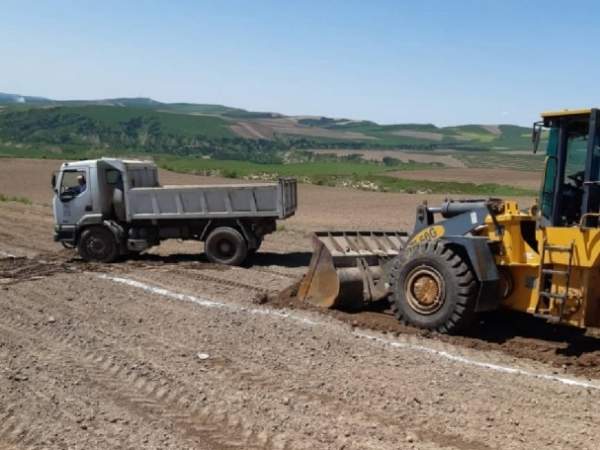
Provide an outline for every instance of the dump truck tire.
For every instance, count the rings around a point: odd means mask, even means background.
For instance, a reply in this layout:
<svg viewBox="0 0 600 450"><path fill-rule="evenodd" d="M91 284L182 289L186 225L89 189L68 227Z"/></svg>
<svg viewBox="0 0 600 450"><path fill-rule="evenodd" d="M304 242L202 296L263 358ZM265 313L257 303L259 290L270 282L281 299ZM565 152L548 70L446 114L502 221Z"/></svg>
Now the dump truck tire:
<svg viewBox="0 0 600 450"><path fill-rule="evenodd" d="M94 226L84 230L81 235L77 246L79 254L84 260L107 263L113 262L119 257L119 251L117 243L113 234L109 229L101 226Z"/></svg>
<svg viewBox="0 0 600 450"><path fill-rule="evenodd" d="M450 334L460 333L468 328L475 319L475 308L477 297L477 281L472 271L463 258L443 242L435 241L421 244L408 249L395 258L390 274L391 294L389 298L393 312L399 320L406 324Z"/></svg>
<svg viewBox="0 0 600 450"><path fill-rule="evenodd" d="M216 263L230 265L239 265L243 263L248 255L248 247L244 238L240 232L233 228L229 227L218 227L211 232L205 242L205 253L210 261Z"/></svg>

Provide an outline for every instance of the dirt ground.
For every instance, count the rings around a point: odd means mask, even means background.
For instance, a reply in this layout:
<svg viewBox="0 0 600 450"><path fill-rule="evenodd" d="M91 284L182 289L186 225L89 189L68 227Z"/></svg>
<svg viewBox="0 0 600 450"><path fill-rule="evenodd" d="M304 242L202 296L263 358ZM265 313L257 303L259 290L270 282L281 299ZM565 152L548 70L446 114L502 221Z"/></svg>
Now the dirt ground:
<svg viewBox="0 0 600 450"><path fill-rule="evenodd" d="M498 168L497 169L481 168L448 168L441 170L426 170L404 171L393 172L387 174L403 179L440 181L449 182L471 182L477 184L491 183L524 188L535 190L539 189L543 173L539 172L524 171Z"/></svg>
<svg viewBox="0 0 600 450"><path fill-rule="evenodd" d="M364 149L360 150L348 149L311 149L312 152L320 154L334 154L338 156L346 156L356 154L360 154L365 160L382 161L384 157L390 157L398 159L404 162L414 161L424 163L440 163L448 167L459 168L466 168L465 164L459 159L450 154L414 153L398 150L386 150Z"/></svg>
<svg viewBox="0 0 600 450"><path fill-rule="evenodd" d="M284 229L268 237L248 268L232 268L210 264L202 257L200 244L169 242L139 258L110 265L87 264L52 241L49 176L56 162L0 160L0 193L33 198L33 205L0 201L0 448L21 449L141 449L473 449L597 448L597 429L600 422L600 340L514 315L486 317L472 336L444 337L401 326L382 309L352 314L339 311L322 312L302 305L287 295L305 271L310 255L308 232L318 228L408 228L421 196L372 193L302 185L298 215L283 223ZM161 172L163 183L203 183L216 180Z"/></svg>

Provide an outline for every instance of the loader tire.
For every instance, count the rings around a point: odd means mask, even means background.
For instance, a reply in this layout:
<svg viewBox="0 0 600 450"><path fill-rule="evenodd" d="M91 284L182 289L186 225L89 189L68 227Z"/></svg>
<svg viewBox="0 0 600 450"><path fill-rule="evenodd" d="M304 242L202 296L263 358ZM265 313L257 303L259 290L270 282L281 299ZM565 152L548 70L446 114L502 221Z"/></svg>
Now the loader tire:
<svg viewBox="0 0 600 450"><path fill-rule="evenodd" d="M477 281L470 267L462 257L441 241L431 241L408 249L395 258L390 274L391 294L389 298L394 315L403 323L448 334L456 334L464 331L474 322L477 296Z"/></svg>
<svg viewBox="0 0 600 450"><path fill-rule="evenodd" d="M239 265L244 262L248 255L248 246L242 234L236 229L229 227L218 227L211 232L205 242L205 252L208 258L211 262L228 265Z"/></svg>
<svg viewBox="0 0 600 450"><path fill-rule="evenodd" d="M113 234L109 229L101 226L94 226L85 229L82 233L77 246L79 254L84 260L107 263L113 262L119 257L119 251L117 243Z"/></svg>

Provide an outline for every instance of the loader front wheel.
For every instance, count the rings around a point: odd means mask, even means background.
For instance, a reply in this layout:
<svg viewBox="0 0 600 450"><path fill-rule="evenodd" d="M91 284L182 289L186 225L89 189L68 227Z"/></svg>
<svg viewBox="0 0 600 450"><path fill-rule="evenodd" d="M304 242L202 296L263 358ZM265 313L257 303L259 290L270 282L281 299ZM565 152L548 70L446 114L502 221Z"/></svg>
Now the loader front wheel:
<svg viewBox="0 0 600 450"><path fill-rule="evenodd" d="M211 262L228 265L239 265L243 263L248 254L248 247L244 238L240 232L233 228L229 227L218 227L211 232L205 242L205 252L208 258Z"/></svg>
<svg viewBox="0 0 600 450"><path fill-rule="evenodd" d="M392 309L399 320L407 324L450 334L459 333L469 327L475 318L475 307L477 292L477 281L469 266L461 256L440 240L417 245L407 250L399 255L394 262L390 275L391 292L390 299Z"/></svg>
<svg viewBox="0 0 600 450"><path fill-rule="evenodd" d="M113 234L109 229L101 226L94 226L85 229L82 233L78 243L78 251L83 260L107 263L113 262L119 257L119 251L117 243Z"/></svg>

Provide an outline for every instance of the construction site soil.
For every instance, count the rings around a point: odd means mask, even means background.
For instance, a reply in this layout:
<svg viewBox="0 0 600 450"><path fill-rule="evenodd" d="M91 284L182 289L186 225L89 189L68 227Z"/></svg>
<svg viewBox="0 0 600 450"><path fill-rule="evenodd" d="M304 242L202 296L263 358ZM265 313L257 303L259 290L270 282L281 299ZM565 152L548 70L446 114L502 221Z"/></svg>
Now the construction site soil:
<svg viewBox="0 0 600 450"><path fill-rule="evenodd" d="M600 424L600 340L592 330L585 333L509 313L488 314L468 336L446 336L402 326L390 315L384 302L360 312L322 311L297 301L293 293L310 260L309 232L324 228L350 228L409 229L416 205L426 199L435 204L442 197L375 193L300 185L300 210L278 233L268 236L259 252L245 268L212 265L203 257L200 243L170 241L137 258L108 265L87 263L52 241L49 177L57 162L0 159L0 192L7 196L28 196L34 203L0 202L0 448L339 449L417 449L597 448L597 429ZM164 183L215 183L214 179L161 173Z"/></svg>

